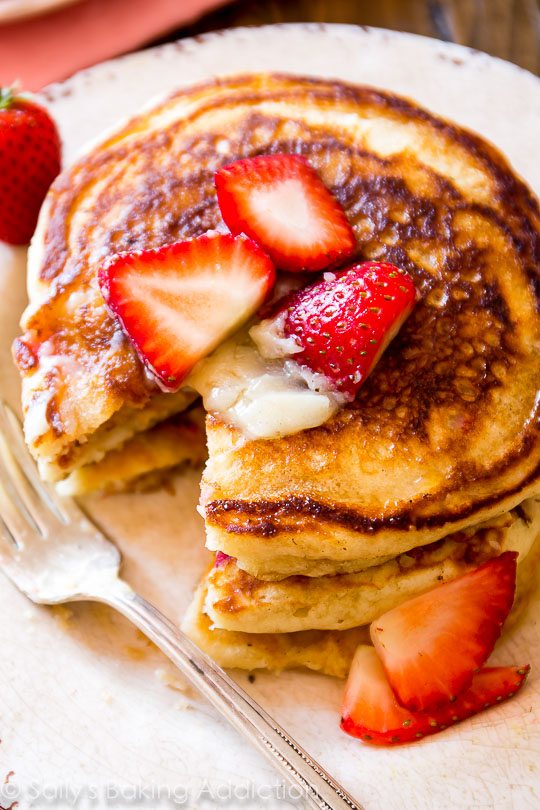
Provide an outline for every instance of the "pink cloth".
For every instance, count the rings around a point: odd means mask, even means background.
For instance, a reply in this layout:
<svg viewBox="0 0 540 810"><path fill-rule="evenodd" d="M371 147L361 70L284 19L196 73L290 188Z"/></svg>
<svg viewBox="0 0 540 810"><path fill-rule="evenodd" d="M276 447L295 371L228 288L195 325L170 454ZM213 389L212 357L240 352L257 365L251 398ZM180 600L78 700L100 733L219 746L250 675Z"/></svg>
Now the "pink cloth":
<svg viewBox="0 0 540 810"><path fill-rule="evenodd" d="M0 86L19 80L24 90L36 90L53 81L65 78L78 70L119 54L132 50L168 31L191 21L213 7L223 4L226 0L83 0L46 15L0 26Z"/></svg>

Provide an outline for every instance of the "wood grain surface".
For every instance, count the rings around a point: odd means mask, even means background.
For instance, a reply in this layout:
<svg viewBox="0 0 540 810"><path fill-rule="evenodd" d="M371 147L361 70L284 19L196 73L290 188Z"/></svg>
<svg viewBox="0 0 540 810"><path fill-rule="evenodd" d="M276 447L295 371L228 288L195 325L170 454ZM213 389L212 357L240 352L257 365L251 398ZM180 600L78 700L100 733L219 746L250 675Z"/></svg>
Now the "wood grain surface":
<svg viewBox="0 0 540 810"><path fill-rule="evenodd" d="M465 45L513 62L540 75L540 0L242 0L232 3L204 17L193 26L174 31L161 42L228 27L286 22L325 22L367 25L419 34Z"/></svg>

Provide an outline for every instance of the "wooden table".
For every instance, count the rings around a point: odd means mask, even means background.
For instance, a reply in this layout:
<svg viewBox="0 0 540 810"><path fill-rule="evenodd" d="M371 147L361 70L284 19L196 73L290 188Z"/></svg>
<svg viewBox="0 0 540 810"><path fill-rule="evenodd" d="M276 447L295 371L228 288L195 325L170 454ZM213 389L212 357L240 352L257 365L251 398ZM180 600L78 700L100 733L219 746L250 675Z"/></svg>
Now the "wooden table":
<svg viewBox="0 0 540 810"><path fill-rule="evenodd" d="M410 32L455 42L481 50L515 63L540 75L540 0L266 0L239 0L209 14L193 25L176 31L161 41L166 41L222 28L245 25L262 25L270 23L311 21L318 22L360 24Z"/></svg>

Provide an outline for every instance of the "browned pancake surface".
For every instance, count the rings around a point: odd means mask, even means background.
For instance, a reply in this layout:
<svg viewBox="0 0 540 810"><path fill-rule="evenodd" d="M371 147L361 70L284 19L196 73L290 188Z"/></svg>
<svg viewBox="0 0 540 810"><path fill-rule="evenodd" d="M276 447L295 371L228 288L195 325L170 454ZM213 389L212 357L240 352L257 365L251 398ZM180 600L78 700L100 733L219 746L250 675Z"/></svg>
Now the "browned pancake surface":
<svg viewBox="0 0 540 810"><path fill-rule="evenodd" d="M96 284L97 266L110 252L151 247L196 235L221 224L212 175L221 164L261 153L292 152L305 154L343 205L357 235L359 257L395 262L412 273L422 299L355 401L324 426L276 441L256 441L239 448L235 431L216 423L210 426L210 460L203 489L208 520L219 532L265 537L311 531L326 523L330 534L339 526L347 535L443 526L449 521L474 521L479 510L496 509L536 487L540 458L537 403L539 371L539 218L537 202L496 151L476 136L434 117L403 99L368 88L282 76L249 76L220 81L183 92L130 124L60 177L52 190L38 258L29 281L46 299L29 310L22 323L26 333L14 348L18 364L30 381L25 406L29 411L36 395L31 382L44 342L59 361L48 373L47 432L36 441L37 452L67 452L73 439L93 431L121 407L144 405L153 390L136 356L105 309ZM85 293L82 305L67 306L73 291ZM72 377L84 377L73 397Z"/></svg>

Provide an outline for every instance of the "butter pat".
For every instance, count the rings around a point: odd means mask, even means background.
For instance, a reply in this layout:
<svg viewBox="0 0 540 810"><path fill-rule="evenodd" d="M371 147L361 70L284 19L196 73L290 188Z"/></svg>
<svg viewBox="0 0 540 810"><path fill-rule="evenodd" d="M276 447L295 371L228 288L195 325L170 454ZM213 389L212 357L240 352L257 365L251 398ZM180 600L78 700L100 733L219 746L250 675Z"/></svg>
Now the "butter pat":
<svg viewBox="0 0 540 810"><path fill-rule="evenodd" d="M295 340L281 338L264 330L264 323L248 332L243 331L226 342L207 358L197 365L185 383L201 394L206 410L239 430L249 439L277 438L321 425L331 417L341 404L339 395L329 390L326 379L302 367L292 359L299 350ZM258 341L256 346L251 336Z"/></svg>
<svg viewBox="0 0 540 810"><path fill-rule="evenodd" d="M245 400L236 409L238 421L249 429L250 435L254 438L270 438L287 435L318 426L323 423L334 413L335 409L327 396L306 390L276 390L257 397L251 401Z"/></svg>

